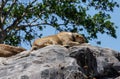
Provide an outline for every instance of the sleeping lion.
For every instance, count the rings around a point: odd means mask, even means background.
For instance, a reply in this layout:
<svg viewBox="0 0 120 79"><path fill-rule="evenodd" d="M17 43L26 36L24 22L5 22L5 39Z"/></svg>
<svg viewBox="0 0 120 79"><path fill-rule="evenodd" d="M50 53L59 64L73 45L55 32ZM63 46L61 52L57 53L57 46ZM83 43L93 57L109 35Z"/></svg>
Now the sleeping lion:
<svg viewBox="0 0 120 79"><path fill-rule="evenodd" d="M17 47L9 45L4 44L0 44L0 57L9 57L17 54L21 52L27 50L21 47Z"/></svg>
<svg viewBox="0 0 120 79"><path fill-rule="evenodd" d="M49 45L61 45L66 47L67 46L72 47L70 46L79 45L86 42L85 38L81 35L77 33L65 32L61 32L55 35L48 36L41 38L36 39L33 43L32 48L32 50L38 49Z"/></svg>

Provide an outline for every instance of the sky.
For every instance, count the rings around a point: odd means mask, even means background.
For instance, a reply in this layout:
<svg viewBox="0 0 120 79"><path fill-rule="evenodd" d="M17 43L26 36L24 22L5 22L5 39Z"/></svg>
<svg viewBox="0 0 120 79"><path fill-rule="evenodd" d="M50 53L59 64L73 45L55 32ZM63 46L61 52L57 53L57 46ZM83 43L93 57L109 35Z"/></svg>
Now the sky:
<svg viewBox="0 0 120 79"><path fill-rule="evenodd" d="M97 40L93 40L89 42L92 46L99 46L105 48L110 48L117 51L120 51L120 8L114 8L114 12L112 12L110 13L111 17L111 21L115 23L116 27L117 25L118 27L116 30L117 38L116 39L112 37L105 34L98 34L98 38L101 42L101 45L96 44L96 41L99 41ZM54 28L50 27L48 27L42 31L43 35L43 36L47 36L56 34L57 33ZM92 10L88 12L90 13L88 14L92 14L96 13ZM119 3L117 0L114 1L117 1L120 5L120 1ZM25 47L24 45L23 47ZM28 47L27 49L29 49Z"/></svg>
<svg viewBox="0 0 120 79"><path fill-rule="evenodd" d="M101 41L101 45L96 44L95 41L97 40L90 41L90 44L96 46L105 47L106 48L110 48L115 50L120 51L120 8L114 8L114 11L110 13L111 17L111 20L114 24L115 22L115 24L118 28L116 30L117 38L116 39L111 37L112 36L109 36L105 34L98 34L98 39L102 40ZM93 13L92 10L91 13ZM120 2L119 3L120 5Z"/></svg>
<svg viewBox="0 0 120 79"><path fill-rule="evenodd" d="M101 45L96 44L96 41L98 40L93 40L89 42L91 45L95 46L99 46L105 48L110 48L117 51L120 51L120 8L115 8L113 12L109 14L111 15L111 21L115 23L115 24L118 28L116 30L117 38L116 39L112 37L105 34L98 34L98 38L101 42ZM51 27L47 27L47 28L43 30L43 36L45 36L52 35L56 33L55 31L56 30ZM94 12L92 11L88 12L91 14L94 14Z"/></svg>

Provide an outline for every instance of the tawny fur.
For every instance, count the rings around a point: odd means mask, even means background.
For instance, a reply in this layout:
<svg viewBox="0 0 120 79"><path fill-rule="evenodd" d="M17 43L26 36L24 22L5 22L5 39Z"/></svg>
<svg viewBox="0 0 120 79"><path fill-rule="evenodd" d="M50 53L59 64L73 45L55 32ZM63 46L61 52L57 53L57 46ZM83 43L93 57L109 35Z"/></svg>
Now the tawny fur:
<svg viewBox="0 0 120 79"><path fill-rule="evenodd" d="M32 48L32 50L37 49L50 45L57 45L70 46L79 45L86 42L85 38L81 35L77 33L65 32L62 32L58 33L58 34L45 37L36 39L33 43Z"/></svg>
<svg viewBox="0 0 120 79"><path fill-rule="evenodd" d="M25 49L21 47L17 47L9 45L4 44L0 44L0 57L9 57L19 53L26 50L27 49Z"/></svg>

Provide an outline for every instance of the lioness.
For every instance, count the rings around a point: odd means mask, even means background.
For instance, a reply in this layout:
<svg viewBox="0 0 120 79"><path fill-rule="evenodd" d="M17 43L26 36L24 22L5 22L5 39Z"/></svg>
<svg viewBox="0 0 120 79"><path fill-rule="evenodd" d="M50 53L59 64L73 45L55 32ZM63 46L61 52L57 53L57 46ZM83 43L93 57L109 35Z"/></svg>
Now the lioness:
<svg viewBox="0 0 120 79"><path fill-rule="evenodd" d="M17 47L9 45L4 44L0 44L0 57L9 57L19 53L26 50L27 49L25 49L21 47Z"/></svg>
<svg viewBox="0 0 120 79"><path fill-rule="evenodd" d="M32 48L32 50L37 49L50 45L57 45L70 46L79 45L86 42L85 38L81 35L77 33L65 32L62 32L58 33L58 34L45 37L36 39L33 43Z"/></svg>

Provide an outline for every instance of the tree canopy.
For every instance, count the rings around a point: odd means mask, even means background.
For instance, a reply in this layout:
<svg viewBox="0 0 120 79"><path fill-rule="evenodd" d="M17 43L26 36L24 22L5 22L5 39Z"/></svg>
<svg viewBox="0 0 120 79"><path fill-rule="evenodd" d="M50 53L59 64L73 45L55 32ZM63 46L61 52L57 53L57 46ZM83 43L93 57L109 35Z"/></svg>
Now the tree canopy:
<svg viewBox="0 0 120 79"><path fill-rule="evenodd" d="M0 0L0 43L4 43L13 45L17 45L21 43L22 42L31 42L32 39L34 39L39 36L40 38L42 34L39 33L38 35L38 31L42 31L42 30L47 28L48 27L52 27L56 29L58 31L69 31L73 32L83 33L86 38L89 40L93 39L97 39L98 36L97 35L98 33L110 35L112 37L116 38L116 27L114 23L110 21L111 17L109 13L109 12L113 12L115 7L119 7L119 4L113 0L25 0L27 1L19 0ZM89 14L88 13L91 9L97 12L93 15ZM84 33L82 32L86 31L86 33Z"/></svg>

